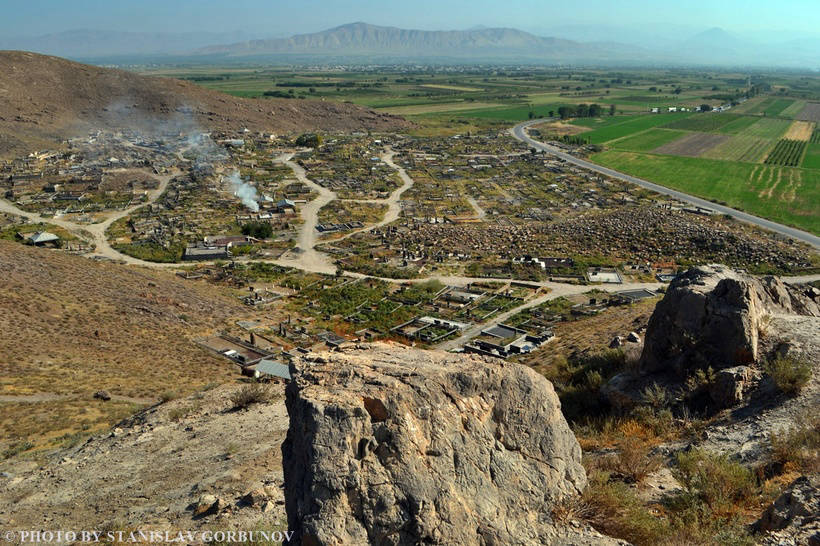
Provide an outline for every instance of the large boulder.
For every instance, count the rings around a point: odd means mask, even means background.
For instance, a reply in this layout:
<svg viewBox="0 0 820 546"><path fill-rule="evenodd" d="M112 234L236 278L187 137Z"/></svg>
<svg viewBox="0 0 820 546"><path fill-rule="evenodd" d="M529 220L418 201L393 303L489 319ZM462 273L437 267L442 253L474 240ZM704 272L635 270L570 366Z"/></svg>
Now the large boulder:
<svg viewBox="0 0 820 546"><path fill-rule="evenodd" d="M663 371L688 372L694 369L710 366L716 369L731 367L756 362L759 357L758 337L772 315L782 314L820 316L820 291L809 286L791 286L772 276L758 278L718 265L694 267L679 276L670 284L665 296L658 304L649 322L639 367L642 374Z"/></svg>
<svg viewBox="0 0 820 546"><path fill-rule="evenodd" d="M549 381L527 367L486 357L417 350L393 344L375 344L344 349L340 352L307 355L290 366L293 379L287 388L286 401L291 424L283 448L286 505L289 529L296 532L295 543L314 545L347 544L456 544L467 545L564 543L559 527L550 516L555 503L579 493L586 485L580 447L561 413L559 401ZM609 543L594 531L595 538L573 543Z"/></svg>

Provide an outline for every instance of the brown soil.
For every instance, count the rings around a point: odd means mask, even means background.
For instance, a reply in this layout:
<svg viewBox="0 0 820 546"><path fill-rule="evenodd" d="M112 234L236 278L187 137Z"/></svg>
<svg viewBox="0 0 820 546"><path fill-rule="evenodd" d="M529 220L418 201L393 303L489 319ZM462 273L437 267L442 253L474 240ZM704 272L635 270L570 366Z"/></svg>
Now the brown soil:
<svg viewBox="0 0 820 546"><path fill-rule="evenodd" d="M812 121L820 123L820 103L807 103L806 105L796 117L796 119L806 121Z"/></svg>
<svg viewBox="0 0 820 546"><path fill-rule="evenodd" d="M570 136L586 132L591 130L589 127L577 126L561 122L550 122L537 125L534 128L545 134L552 135L560 135L558 136L570 135Z"/></svg>
<svg viewBox="0 0 820 546"><path fill-rule="evenodd" d="M701 133L694 133L680 138L674 141L664 145L654 150L654 153L683 156L692 157L697 157L714 147L730 139L730 135L724 135Z"/></svg>

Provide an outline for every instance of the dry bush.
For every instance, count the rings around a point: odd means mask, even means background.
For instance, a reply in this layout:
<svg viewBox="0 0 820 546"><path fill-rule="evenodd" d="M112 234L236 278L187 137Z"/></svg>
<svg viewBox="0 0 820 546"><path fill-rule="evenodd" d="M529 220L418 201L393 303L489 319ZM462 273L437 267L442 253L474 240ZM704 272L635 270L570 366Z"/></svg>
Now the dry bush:
<svg viewBox="0 0 820 546"><path fill-rule="evenodd" d="M240 389L234 392L230 397L234 409L243 409L257 403L265 403L271 400L271 394L269 388L265 385L257 383L253 383L244 386Z"/></svg>
<svg viewBox="0 0 820 546"><path fill-rule="evenodd" d="M812 367L809 362L796 358L784 356L779 356L765 364L764 368L766 372L772 379L779 390L789 396L796 396L803 388L811 378Z"/></svg>
<svg viewBox="0 0 820 546"><path fill-rule="evenodd" d="M551 513L553 520L558 523L567 524L575 520L584 520L588 518L592 515L592 510L588 503L584 500L582 496L565 497L557 501L553 506Z"/></svg>
<svg viewBox="0 0 820 546"><path fill-rule="evenodd" d="M792 428L781 433L772 433L769 440L770 448L770 458L771 462L781 465L784 470L792 470L803 474L820 472L820 418L815 417L809 424Z"/></svg>
<svg viewBox="0 0 820 546"><path fill-rule="evenodd" d="M678 454L677 465L673 472L674 476L683 486L687 495L704 504L713 512L719 514L735 514L756 495L758 489L753 473L741 464L730 460L726 455L715 454L702 450L694 449L690 451Z"/></svg>

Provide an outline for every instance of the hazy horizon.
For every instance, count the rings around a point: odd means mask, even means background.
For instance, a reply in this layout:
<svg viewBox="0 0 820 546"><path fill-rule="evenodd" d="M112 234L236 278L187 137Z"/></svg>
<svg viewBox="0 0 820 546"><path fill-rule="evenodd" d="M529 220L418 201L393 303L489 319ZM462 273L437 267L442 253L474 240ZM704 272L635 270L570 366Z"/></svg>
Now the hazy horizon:
<svg viewBox="0 0 820 546"><path fill-rule="evenodd" d="M640 29L643 34L693 34L715 26L745 38L757 36L762 40L820 37L820 4L807 0L785 0L776 4L762 0L743 1L729 0L718 3L700 0L678 2L665 8L663 4L646 0L611 1L607 0L589 0L582 11L567 10L564 3L551 0L516 0L502 4L487 0L441 2L428 0L405 2L364 0L354 3L331 0L306 0L298 3L281 1L241 0L230 2L180 0L176 2L146 0L140 3L114 3L97 0L79 0L69 3L54 0L22 1L6 1L0 31L9 36L34 36L80 29L131 32L187 33L192 32L227 33L237 31L262 37L278 36L314 32L357 21L378 25L425 30L462 30L474 27L511 27L542 35L546 32L560 33L562 27L599 27L603 29Z"/></svg>

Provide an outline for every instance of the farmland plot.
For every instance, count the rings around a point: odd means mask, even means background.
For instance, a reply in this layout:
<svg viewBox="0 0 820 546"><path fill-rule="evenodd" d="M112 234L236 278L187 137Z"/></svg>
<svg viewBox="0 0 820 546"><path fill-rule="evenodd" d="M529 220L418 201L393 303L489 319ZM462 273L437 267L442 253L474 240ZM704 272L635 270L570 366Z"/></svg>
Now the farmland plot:
<svg viewBox="0 0 820 546"><path fill-rule="evenodd" d="M800 120L809 121L820 122L820 103L807 103L806 105L796 117L796 119Z"/></svg>
<svg viewBox="0 0 820 546"><path fill-rule="evenodd" d="M634 151L650 151L675 140L686 134L686 132L666 129L656 128L608 142L607 146L619 149Z"/></svg>
<svg viewBox="0 0 820 546"><path fill-rule="evenodd" d="M734 135L728 140L719 144L703 153L701 157L734 161L759 162L766 156L768 151L774 146L770 140L747 135Z"/></svg>
<svg viewBox="0 0 820 546"><path fill-rule="evenodd" d="M730 123L737 121L739 117L731 114L702 113L687 118L674 121L664 126L665 128L704 132L716 131Z"/></svg>
<svg viewBox="0 0 820 546"><path fill-rule="evenodd" d="M760 118L748 116L735 116L734 120L726 124L718 129L717 132L729 134L738 134L757 122Z"/></svg>
<svg viewBox="0 0 820 546"><path fill-rule="evenodd" d="M774 148L766 158L765 163L779 165L795 167L800 164L806 145L805 141L783 139L778 141Z"/></svg>
<svg viewBox="0 0 820 546"><path fill-rule="evenodd" d="M764 118L759 120L744 131L745 135L753 136L770 139L780 139L782 136L791 124L791 122L786 120Z"/></svg>
<svg viewBox="0 0 820 546"><path fill-rule="evenodd" d="M731 136L705 133L691 133L676 140L655 149L654 153L660 154L693 157L697 157L716 146L730 140Z"/></svg>
<svg viewBox="0 0 820 546"><path fill-rule="evenodd" d="M820 169L820 142L813 142L808 144L805 156L801 167L808 169Z"/></svg>
<svg viewBox="0 0 820 546"><path fill-rule="evenodd" d="M792 140L808 141L812 136L814 127L814 123L805 121L794 121L782 138Z"/></svg>
<svg viewBox="0 0 820 546"><path fill-rule="evenodd" d="M795 101L791 99L775 99L768 107L763 110L764 115L772 117L780 115L787 108L791 106Z"/></svg>
<svg viewBox="0 0 820 546"><path fill-rule="evenodd" d="M682 114L651 114L645 116L637 117L625 122L605 127L586 133L585 134L591 144L600 144L668 123L672 119L678 118ZM685 116L689 114L683 114Z"/></svg>
<svg viewBox="0 0 820 546"><path fill-rule="evenodd" d="M779 116L783 117L795 119L798 114L802 111L806 104L806 101L800 100L795 100L792 104L781 112Z"/></svg>

